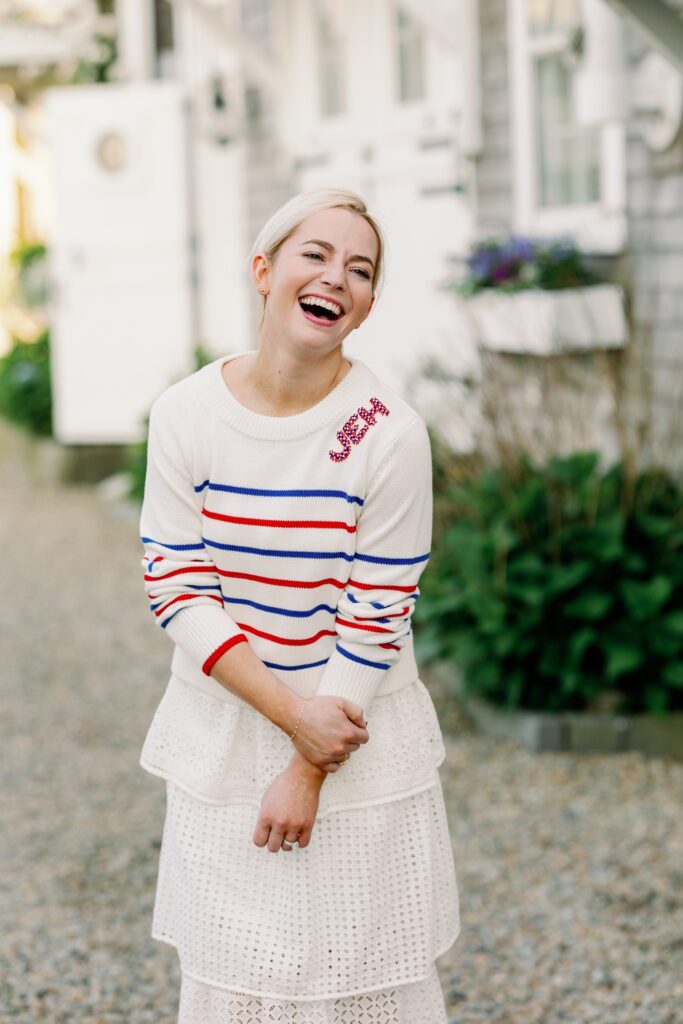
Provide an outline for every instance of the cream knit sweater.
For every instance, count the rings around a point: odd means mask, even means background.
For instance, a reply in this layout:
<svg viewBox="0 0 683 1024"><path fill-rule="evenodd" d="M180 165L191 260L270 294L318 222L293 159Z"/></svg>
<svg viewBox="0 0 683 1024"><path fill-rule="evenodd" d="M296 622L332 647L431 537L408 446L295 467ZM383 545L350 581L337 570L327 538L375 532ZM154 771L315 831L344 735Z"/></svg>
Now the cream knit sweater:
<svg viewBox="0 0 683 1024"><path fill-rule="evenodd" d="M429 556L432 508L430 448L425 426L414 410L358 360L331 393L314 407L292 417L269 417L249 411L235 400L221 376L222 357L170 388L155 402L150 421L147 479L141 521L145 586L154 618L175 643L171 680L143 750L142 765L208 801L259 800L261 793L228 767L229 752L237 742L236 711L246 705L209 676L214 662L235 643L249 642L257 656L294 690L302 695L333 694L358 702L368 712L375 698L384 698L416 683L418 675L413 651L411 617L418 595L418 580ZM376 737L325 785L322 806L401 795L434 782L435 764L444 756L439 730L426 691L391 780L370 766L397 760ZM200 727L202 699L216 706ZM217 708L223 709L225 732L219 736Z"/></svg>

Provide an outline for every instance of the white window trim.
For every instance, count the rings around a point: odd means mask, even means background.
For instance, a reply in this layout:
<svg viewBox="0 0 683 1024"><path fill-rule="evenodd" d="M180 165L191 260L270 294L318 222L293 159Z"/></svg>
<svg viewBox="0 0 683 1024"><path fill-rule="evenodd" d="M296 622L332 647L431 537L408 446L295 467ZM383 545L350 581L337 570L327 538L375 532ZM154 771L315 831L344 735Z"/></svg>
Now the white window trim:
<svg viewBox="0 0 683 1024"><path fill-rule="evenodd" d="M508 48L510 63L510 111L513 184L513 226L515 231L541 237L569 233L583 251L611 255L623 252L626 242L626 211L625 127L623 122L612 122L603 126L601 142L601 171L604 195L599 203L554 207L539 207L537 200L538 192L534 97L532 74L533 45L527 33L525 0L508 0Z"/></svg>

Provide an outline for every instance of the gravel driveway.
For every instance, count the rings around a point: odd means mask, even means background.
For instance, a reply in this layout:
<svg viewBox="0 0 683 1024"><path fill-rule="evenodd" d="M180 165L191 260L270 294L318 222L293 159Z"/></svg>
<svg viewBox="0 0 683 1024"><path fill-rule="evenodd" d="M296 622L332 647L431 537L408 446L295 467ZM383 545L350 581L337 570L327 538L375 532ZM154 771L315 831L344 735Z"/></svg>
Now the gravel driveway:
<svg viewBox="0 0 683 1024"><path fill-rule="evenodd" d="M99 1024L174 1024L179 977L174 951L148 938L164 805L163 784L138 769L138 754L147 725L166 682L171 645L149 620L139 576L136 522L118 517L89 489L32 486L4 465L1 534L5 587L0 606L3 810L0 855L2 939L0 949L0 1022ZM614 756L534 755L471 735L455 714L443 715L453 726L443 773L462 898L463 934L440 964L453 1024L582 1024L683 1024L683 766L629 754Z"/></svg>

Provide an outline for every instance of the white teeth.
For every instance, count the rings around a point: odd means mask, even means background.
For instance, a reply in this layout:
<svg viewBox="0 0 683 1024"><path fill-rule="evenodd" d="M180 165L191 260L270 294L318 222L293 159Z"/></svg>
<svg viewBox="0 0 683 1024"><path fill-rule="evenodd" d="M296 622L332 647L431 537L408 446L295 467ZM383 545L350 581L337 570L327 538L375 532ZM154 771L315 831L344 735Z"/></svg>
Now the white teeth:
<svg viewBox="0 0 683 1024"><path fill-rule="evenodd" d="M300 299L300 304L311 305L316 305L325 308L338 315L342 315L343 311L342 307L335 303L321 298L309 296L305 296Z"/></svg>

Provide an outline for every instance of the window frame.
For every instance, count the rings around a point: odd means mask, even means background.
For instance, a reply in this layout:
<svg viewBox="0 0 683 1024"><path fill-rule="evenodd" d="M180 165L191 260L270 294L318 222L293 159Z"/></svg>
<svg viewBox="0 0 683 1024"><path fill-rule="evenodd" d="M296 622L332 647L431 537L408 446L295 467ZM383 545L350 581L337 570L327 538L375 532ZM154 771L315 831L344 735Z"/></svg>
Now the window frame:
<svg viewBox="0 0 683 1024"><path fill-rule="evenodd" d="M543 237L570 233L584 251L610 255L622 252L626 243L626 194L625 127L623 122L608 122L599 129L601 196L599 202L545 207L540 206L538 174L539 158L536 129L537 111L534 81L534 61L538 56L557 52L566 38L563 33L548 34L535 41L528 30L525 0L509 0L508 38L510 59L510 93L511 150L513 177L513 223L516 231ZM590 23L585 30L590 32Z"/></svg>

